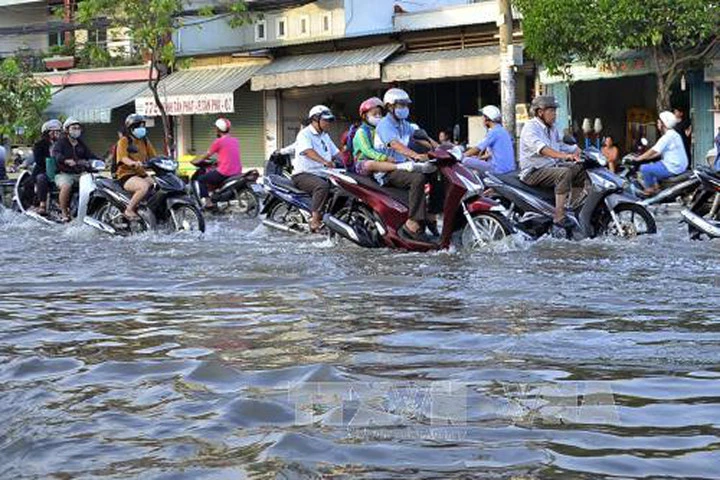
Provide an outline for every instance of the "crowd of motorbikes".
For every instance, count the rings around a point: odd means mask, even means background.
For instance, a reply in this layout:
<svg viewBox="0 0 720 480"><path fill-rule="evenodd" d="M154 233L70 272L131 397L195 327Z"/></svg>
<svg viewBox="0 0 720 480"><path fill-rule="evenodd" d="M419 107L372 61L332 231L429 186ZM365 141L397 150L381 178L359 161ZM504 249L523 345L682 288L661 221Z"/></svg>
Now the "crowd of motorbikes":
<svg viewBox="0 0 720 480"><path fill-rule="evenodd" d="M440 234L429 243L412 241L400 236L398 232L408 217L408 191L380 186L373 178L337 169L328 169L325 174L333 187L323 218L324 230L328 235L341 237L365 248L385 247L413 251L441 250L453 246L474 250L517 234L530 239L537 239L553 231L554 191L529 186L520 181L516 172L500 175L476 173L463 166L462 150L441 147L428 154L445 189ZM652 197L643 199L635 163L626 157L618 174L610 172L600 151L591 147L584 150L581 157L587 176L584 198L567 212L572 226L567 230L567 238L578 240L606 235L627 238L657 233L657 227L650 206L679 202L687 207L681 212L682 220L688 224L690 239L720 238L720 174L710 166L702 166L665 181L660 192ZM139 220L129 221L123 214L131 197L118 182L104 175L105 163L99 160L88 161L72 197L71 210L75 224L84 224L108 234L122 236L149 231L204 231L207 212L201 205L197 178L212 166L202 162L186 183L177 174L178 163L170 157L149 158L144 167L152 173L154 185L138 209ZM310 196L293 185L290 156L276 152L267 161L261 187L257 169L231 178L211 192L214 214L254 218L260 214L264 225L286 232L310 233ZM62 224L56 191L52 189L48 194L46 215L40 215L32 208L36 201L31 166L26 164L15 183L13 205L16 210L46 224Z"/></svg>

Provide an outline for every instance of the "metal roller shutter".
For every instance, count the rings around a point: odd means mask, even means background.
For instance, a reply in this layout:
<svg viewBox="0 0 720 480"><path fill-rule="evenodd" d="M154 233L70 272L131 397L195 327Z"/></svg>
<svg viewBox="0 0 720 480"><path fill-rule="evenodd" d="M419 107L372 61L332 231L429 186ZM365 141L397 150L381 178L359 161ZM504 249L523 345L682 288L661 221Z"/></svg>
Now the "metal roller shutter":
<svg viewBox="0 0 720 480"><path fill-rule="evenodd" d="M235 91L235 112L228 114L204 115L195 115L191 117L191 148L197 155L206 151L216 137L214 123L217 118L224 115L231 121L233 135L240 140L243 167L261 167L264 163L264 117L263 96L262 92L253 92L246 86Z"/></svg>
<svg viewBox="0 0 720 480"><path fill-rule="evenodd" d="M104 157L108 152L111 145L117 142L117 131L121 128L126 116L133 112L134 108L133 104L128 104L112 110L111 123L90 123L84 125L83 140L94 154ZM151 130L150 135L154 134ZM161 139L156 140L161 142Z"/></svg>

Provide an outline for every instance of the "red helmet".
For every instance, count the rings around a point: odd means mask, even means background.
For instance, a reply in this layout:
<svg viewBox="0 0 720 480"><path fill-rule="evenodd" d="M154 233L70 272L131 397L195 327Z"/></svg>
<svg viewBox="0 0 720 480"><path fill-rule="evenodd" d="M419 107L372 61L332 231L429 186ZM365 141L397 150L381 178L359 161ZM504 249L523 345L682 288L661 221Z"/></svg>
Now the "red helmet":
<svg viewBox="0 0 720 480"><path fill-rule="evenodd" d="M230 130L231 126L231 121L226 118L218 118L215 123L216 128L221 131L221 132L226 133Z"/></svg>
<svg viewBox="0 0 720 480"><path fill-rule="evenodd" d="M361 118L368 112L373 109L378 107L383 108L384 106L382 100L376 97L372 97L362 102L359 108L359 114Z"/></svg>

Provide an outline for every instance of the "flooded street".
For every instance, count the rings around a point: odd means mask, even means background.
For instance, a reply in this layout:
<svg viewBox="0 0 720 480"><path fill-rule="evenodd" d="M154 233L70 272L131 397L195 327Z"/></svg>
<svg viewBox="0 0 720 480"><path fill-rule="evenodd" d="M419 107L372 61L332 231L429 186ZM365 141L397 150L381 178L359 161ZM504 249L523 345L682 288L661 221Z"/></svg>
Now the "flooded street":
<svg viewBox="0 0 720 480"><path fill-rule="evenodd" d="M265 229L256 221L210 220L204 237L148 235L125 239L108 238L85 228L53 229L4 211L0 215L0 252L3 268L0 295L0 478L443 478L720 478L720 242L690 242L676 216L658 215L658 236L628 242L618 240L514 242L474 256L460 252L414 254L364 249L319 238L296 237Z"/></svg>

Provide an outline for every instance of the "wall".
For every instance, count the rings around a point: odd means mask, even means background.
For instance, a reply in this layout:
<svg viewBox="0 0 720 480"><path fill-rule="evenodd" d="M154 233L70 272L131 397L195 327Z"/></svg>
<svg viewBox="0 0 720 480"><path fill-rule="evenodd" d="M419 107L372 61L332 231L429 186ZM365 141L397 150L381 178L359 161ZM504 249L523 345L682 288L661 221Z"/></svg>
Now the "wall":
<svg viewBox="0 0 720 480"><path fill-rule="evenodd" d="M45 23L50 20L47 3L43 2L27 2L20 5L4 6L0 6L0 27L16 27L21 25ZM48 33L36 33L38 34L20 35L6 35L4 34L0 36L0 56L7 56L11 55L21 48L28 48L34 50L46 50L48 47Z"/></svg>
<svg viewBox="0 0 720 480"><path fill-rule="evenodd" d="M175 35L176 45L181 56L231 51L251 47L259 49L286 44L325 38L339 38L345 36L345 17L342 0L321 0L304 6L277 12L267 12L262 17L266 23L266 41L255 42L255 24L250 24L234 29L230 27L225 18L186 17L185 24ZM285 18L287 31L285 39L277 39L277 22L278 18ZM306 15L310 19L310 33L306 36L300 36L300 19ZM329 12L332 17L331 32L323 32L321 27L324 14Z"/></svg>
<svg viewBox="0 0 720 480"><path fill-rule="evenodd" d="M473 0L398 0L394 1L384 0L345 0L345 12L346 32L347 36L356 36L378 32L393 31L394 5L397 4L407 12L419 12L429 10L435 10L447 6L471 4Z"/></svg>

